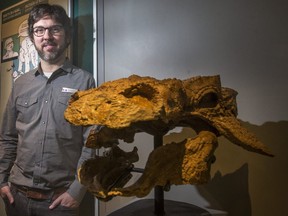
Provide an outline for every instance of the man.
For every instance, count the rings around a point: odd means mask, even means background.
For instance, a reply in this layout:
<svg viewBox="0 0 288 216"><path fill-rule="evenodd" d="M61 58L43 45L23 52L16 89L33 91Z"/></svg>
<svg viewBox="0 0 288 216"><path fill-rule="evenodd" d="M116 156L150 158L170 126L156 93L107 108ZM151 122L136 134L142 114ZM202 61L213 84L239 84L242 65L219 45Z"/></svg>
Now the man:
<svg viewBox="0 0 288 216"><path fill-rule="evenodd" d="M9 98L0 129L0 193L5 203L7 215L12 216L59 216L78 215L78 206L86 191L77 179L77 167L85 160L93 156L94 152L83 146L89 132L88 128L71 125L64 118L63 114L67 106L70 96L77 90L84 90L96 86L92 75L72 65L66 58L66 50L70 42L70 20L63 8L57 5L39 4L31 10L28 20L29 36L35 47L40 57L40 62L38 68L23 75L16 80Z"/></svg>

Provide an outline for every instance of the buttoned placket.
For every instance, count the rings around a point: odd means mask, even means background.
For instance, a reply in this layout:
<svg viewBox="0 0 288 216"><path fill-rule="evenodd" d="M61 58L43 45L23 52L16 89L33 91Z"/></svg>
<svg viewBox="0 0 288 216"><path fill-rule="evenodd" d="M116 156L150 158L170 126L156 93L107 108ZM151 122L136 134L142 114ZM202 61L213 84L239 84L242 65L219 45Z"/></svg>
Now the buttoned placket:
<svg viewBox="0 0 288 216"><path fill-rule="evenodd" d="M37 185L41 183L41 177L43 165L44 149L46 137L48 120L50 107L50 103L49 103L51 95L52 87L50 83L47 79L43 77L46 81L45 88L44 86L42 98L38 98L40 103L42 103L39 111L41 114L41 118L39 128L40 126L38 141L38 145L36 145L35 163L35 167L33 177L33 182L36 186Z"/></svg>

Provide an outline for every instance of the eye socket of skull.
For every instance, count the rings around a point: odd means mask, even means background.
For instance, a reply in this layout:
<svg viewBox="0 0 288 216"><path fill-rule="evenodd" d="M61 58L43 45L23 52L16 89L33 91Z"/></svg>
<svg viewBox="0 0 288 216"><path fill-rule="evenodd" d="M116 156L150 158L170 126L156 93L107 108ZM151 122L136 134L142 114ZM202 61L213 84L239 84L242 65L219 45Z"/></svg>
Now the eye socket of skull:
<svg viewBox="0 0 288 216"><path fill-rule="evenodd" d="M123 93L122 91L122 95L127 98L131 98L135 96L138 96L146 98L149 100L153 99L156 91L155 90L152 86L144 83L139 83L136 85L131 86L131 88L125 89Z"/></svg>
<svg viewBox="0 0 288 216"><path fill-rule="evenodd" d="M208 92L210 93L206 93L200 100L198 104L199 108L213 108L217 106L218 102L218 95L214 92Z"/></svg>

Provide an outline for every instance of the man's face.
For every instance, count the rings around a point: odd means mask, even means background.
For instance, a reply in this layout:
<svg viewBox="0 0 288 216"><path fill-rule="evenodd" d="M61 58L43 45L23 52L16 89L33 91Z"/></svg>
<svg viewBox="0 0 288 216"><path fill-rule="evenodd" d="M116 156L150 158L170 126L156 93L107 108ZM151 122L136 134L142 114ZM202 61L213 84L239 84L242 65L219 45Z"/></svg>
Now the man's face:
<svg viewBox="0 0 288 216"><path fill-rule="evenodd" d="M6 48L7 51L11 51L13 48L14 44L12 40L8 42Z"/></svg>
<svg viewBox="0 0 288 216"><path fill-rule="evenodd" d="M50 17L49 18L48 16L43 18L37 22L33 25L34 32L33 36L34 40L34 44L37 51L41 59L47 62L51 63L55 63L64 57L65 57L65 52L67 45L65 32L63 26Z"/></svg>

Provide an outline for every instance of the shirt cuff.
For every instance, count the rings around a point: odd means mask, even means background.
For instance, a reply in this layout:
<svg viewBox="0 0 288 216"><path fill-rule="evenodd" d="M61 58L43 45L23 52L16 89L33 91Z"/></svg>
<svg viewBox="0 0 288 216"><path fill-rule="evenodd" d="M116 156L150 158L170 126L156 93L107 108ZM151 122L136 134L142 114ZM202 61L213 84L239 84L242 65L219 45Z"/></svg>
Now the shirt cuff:
<svg viewBox="0 0 288 216"><path fill-rule="evenodd" d="M5 183L0 183L0 188L4 187L5 186L9 186L8 182L3 182Z"/></svg>
<svg viewBox="0 0 288 216"><path fill-rule="evenodd" d="M76 200L77 200L80 204L82 200L85 195L85 194L87 190L88 189L77 180L75 180L70 186L68 190L67 189L67 193L68 193Z"/></svg>

